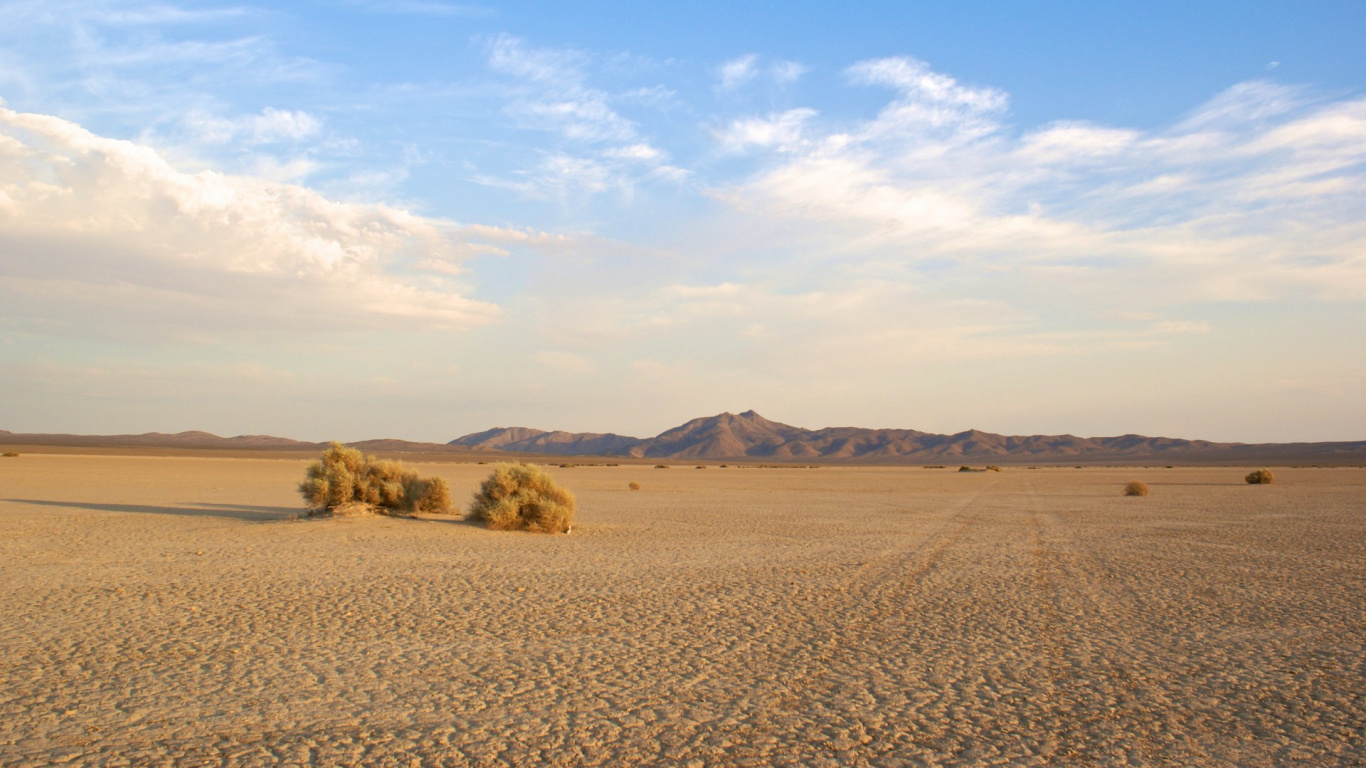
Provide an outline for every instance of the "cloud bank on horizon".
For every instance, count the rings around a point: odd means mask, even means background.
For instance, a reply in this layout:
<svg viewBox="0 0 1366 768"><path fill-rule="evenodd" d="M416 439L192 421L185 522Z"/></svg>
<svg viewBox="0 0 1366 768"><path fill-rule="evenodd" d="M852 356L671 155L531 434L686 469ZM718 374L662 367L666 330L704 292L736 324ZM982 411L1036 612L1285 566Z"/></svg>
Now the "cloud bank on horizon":
<svg viewBox="0 0 1366 768"><path fill-rule="evenodd" d="M688 417L752 407L792 424L1096 434L1131 432L1227 440L1360 439L1366 430L1366 95L1259 76L1234 81L1169 119L1124 124L1070 115L1025 124L1004 86L969 82L908 52L825 63L743 49L716 56L544 44L505 28L499 10L437 3L354 3L343 7L401 37L426 18L464 26L458 42L429 43L463 62L448 72L323 54L347 29L300 33L302 11L110 2L78 5L11 3L0 9L0 215L0 379L7 394L0 427L24 431L216 430L310 437L446 439L497 424L647 434Z"/></svg>

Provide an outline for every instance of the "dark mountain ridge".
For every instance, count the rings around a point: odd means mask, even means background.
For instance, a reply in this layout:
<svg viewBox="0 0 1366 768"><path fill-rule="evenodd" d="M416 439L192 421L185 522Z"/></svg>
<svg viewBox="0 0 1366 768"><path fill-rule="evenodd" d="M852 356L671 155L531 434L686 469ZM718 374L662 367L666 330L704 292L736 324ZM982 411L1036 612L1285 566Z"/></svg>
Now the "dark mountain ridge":
<svg viewBox="0 0 1366 768"><path fill-rule="evenodd" d="M951 435L931 434L915 430L838 427L811 430L767 420L752 410L738 414L726 413L695 419L646 440L618 435L580 434L504 427L466 436L451 442L476 450L495 450L558 455L612 455L641 458L694 459L756 459L866 463L920 463L976 460L1070 462L1166 460L1175 461L1325 461L1337 463L1366 463L1366 441L1324 443L1256 444L1226 443L1127 434L1113 437L1084 438L1071 435L1008 436L972 430Z"/></svg>
<svg viewBox="0 0 1366 768"><path fill-rule="evenodd" d="M693 419L647 440L610 433L574 433L517 427L488 429L442 444L389 439L357 441L349 444L370 452L486 457L490 454L564 456L586 456L686 460L740 460L872 464L1033 463L1177 463L1232 464L1277 463L1366 464L1366 441L1264 444L1227 443L1135 435L1086 438L1069 435L1006 436L971 429L950 436L913 430L834 427L812 430L771 421L752 411ZM219 436L199 431L126 435L19 434L0 430L0 445L211 450L318 451L327 444L264 435Z"/></svg>

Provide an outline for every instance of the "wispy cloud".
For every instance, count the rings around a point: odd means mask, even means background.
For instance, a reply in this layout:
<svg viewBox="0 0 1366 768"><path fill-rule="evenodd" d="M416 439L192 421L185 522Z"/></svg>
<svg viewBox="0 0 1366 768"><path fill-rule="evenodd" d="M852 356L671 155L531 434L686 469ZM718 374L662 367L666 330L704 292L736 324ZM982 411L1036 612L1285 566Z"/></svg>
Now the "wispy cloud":
<svg viewBox="0 0 1366 768"><path fill-rule="evenodd" d="M757 80L764 79L778 86L786 86L796 82L810 69L797 61L778 60L766 65L762 64L759 55L750 53L740 56L723 63L717 70L717 91L724 92L736 91Z"/></svg>
<svg viewBox="0 0 1366 768"><path fill-rule="evenodd" d="M526 127L559 132L567 138L583 141L629 141L636 138L636 125L613 110L608 93L588 86L584 69L588 57L580 51L529 47L521 39L502 34L488 43L490 69L513 77L520 84L506 109Z"/></svg>
<svg viewBox="0 0 1366 768"><path fill-rule="evenodd" d="M285 141L298 141L316 136L321 128L321 120L307 112L283 110L268 107L258 114L229 119L214 116L201 110L195 110L185 116L183 123L203 141L214 143L224 143L240 139L252 144L261 144Z"/></svg>
<svg viewBox="0 0 1366 768"><path fill-rule="evenodd" d="M723 90L733 90L750 82L758 73L757 61L759 57L755 54L748 54L726 62L720 67L718 89Z"/></svg>
<svg viewBox="0 0 1366 768"><path fill-rule="evenodd" d="M808 121L817 115L817 111L806 108L798 108L764 117L736 120L724 128L714 132L717 140L725 151L742 152L752 147L771 148L789 152L801 146L803 128Z"/></svg>
<svg viewBox="0 0 1366 768"><path fill-rule="evenodd" d="M878 263L932 263L944 259L1021 271L1069 266L1068 282L1096 283L1157 269L1170 276L1160 289L1166 299L1255 299L1301 295L1341 299L1366 297L1366 225L1351 211L1366 209L1366 99L1318 103L1291 89L1253 82L1232 88L1171 129L1148 132L1067 121L1016 136L1004 126L1007 95L994 89L966 86L911 59L886 59L859 63L848 70L852 83L893 87L898 95L873 119L824 133L814 132L799 112L737 122L716 136L721 147L778 150L768 168L744 183L717 192L746 214L799 224L792 237L817 237Z"/></svg>
<svg viewBox="0 0 1366 768"><path fill-rule="evenodd" d="M621 101L658 105L660 99L672 100L674 92L660 88L634 88L617 97L590 84L590 56L578 50L530 47L522 39L503 34L488 42L489 69L512 78L506 110L521 127L555 133L564 143L561 149L539 151L540 163L519 169L511 176L478 175L482 183L513 189L533 198L565 198L575 194L593 195L615 189L629 199L638 183L648 180L678 181L688 173L669 164L669 154L647 142L635 122L621 115L612 104Z"/></svg>
<svg viewBox="0 0 1366 768"><path fill-rule="evenodd" d="M403 14L443 17L465 17L482 18L497 15L493 9L483 6L439 2L435 0L350 0L349 5L369 11L380 13Z"/></svg>

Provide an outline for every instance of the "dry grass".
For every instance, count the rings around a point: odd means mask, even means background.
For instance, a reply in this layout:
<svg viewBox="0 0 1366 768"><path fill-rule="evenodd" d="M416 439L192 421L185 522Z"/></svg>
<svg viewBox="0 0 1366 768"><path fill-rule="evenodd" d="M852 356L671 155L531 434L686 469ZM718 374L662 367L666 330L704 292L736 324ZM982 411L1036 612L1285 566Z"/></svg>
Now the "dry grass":
<svg viewBox="0 0 1366 768"><path fill-rule="evenodd" d="M378 514L448 513L452 511L449 488L445 480L438 477L420 478L416 472L404 468L400 462L376 459L334 441L324 453L322 458L307 468L305 480L298 487L308 505L315 511L351 516Z"/></svg>
<svg viewBox="0 0 1366 768"><path fill-rule="evenodd" d="M501 463L495 465L491 474L483 482L470 507L469 520L481 522L494 530L521 530L550 533L566 533L570 531L576 503L572 492L558 486L550 475L538 467L517 463Z"/></svg>
<svg viewBox="0 0 1366 768"><path fill-rule="evenodd" d="M1148 486L1144 483L1140 481L1130 481L1125 487L1124 492L1126 496L1147 496L1149 492Z"/></svg>
<svg viewBox="0 0 1366 768"><path fill-rule="evenodd" d="M1270 484L1274 482L1274 477L1269 469L1259 469L1249 474L1245 477L1245 481L1249 484Z"/></svg>
<svg viewBox="0 0 1366 768"><path fill-rule="evenodd" d="M637 491L641 490L642 486L639 482L632 481L628 484L628 488L633 491Z"/></svg>

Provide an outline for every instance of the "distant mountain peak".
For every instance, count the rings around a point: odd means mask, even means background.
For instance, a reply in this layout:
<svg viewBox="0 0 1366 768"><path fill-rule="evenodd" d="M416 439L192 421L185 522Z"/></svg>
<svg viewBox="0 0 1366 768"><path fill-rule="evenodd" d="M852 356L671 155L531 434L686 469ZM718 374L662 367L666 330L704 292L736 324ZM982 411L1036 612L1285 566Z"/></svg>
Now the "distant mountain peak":
<svg viewBox="0 0 1366 768"><path fill-rule="evenodd" d="M1127 435L1117 437L1081 438L1070 435L1005 436L973 428L949 436L904 429L875 429L845 427L811 430L768 420L752 409L736 414L728 411L692 419L646 440L610 434L552 432L515 428L499 428L459 438L451 443L479 449L563 455L610 455L697 460L753 458L898 463L924 463L1025 460L1030 461L1125 461L1189 454L1193 457L1248 455L1242 451L1260 447ZM1342 457L1344 451L1366 453L1366 442L1322 445L1324 451Z"/></svg>

